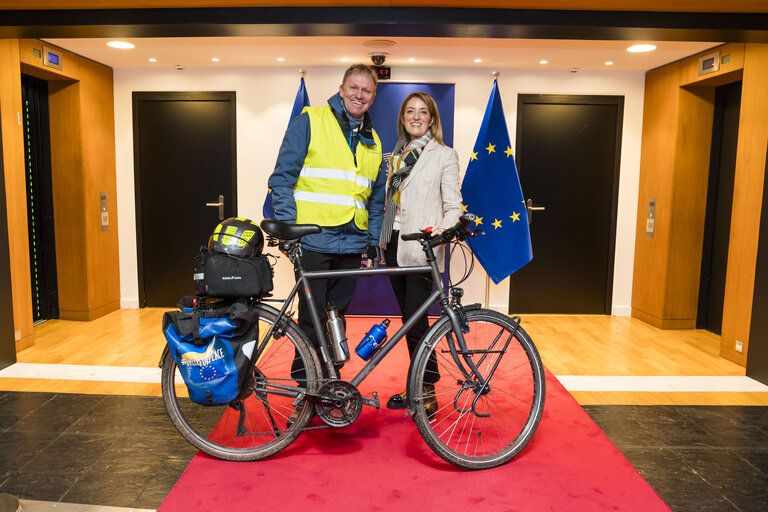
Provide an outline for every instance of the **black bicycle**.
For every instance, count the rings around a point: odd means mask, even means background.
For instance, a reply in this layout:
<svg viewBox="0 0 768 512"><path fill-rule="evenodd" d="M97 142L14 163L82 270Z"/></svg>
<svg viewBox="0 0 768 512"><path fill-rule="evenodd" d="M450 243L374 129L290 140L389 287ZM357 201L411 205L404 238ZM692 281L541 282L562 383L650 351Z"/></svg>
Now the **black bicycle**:
<svg viewBox="0 0 768 512"><path fill-rule="evenodd" d="M260 316L260 340L253 356L253 375L237 399L225 406L214 407L195 404L186 397L186 387L168 350L162 358L162 395L172 423L193 446L216 458L237 461L251 461L266 458L287 447L307 428L310 421L315 414L329 427L344 427L356 421L364 405L379 408L378 396L363 397L357 387L400 341L419 316L426 314L430 306L439 301L442 313L426 333L413 358L407 377L407 408L428 446L443 459L465 469L485 469L502 465L517 455L531 439L541 419L545 396L545 378L542 362L533 342L520 325L520 319L482 308L479 304L461 305L463 290L453 285L443 287L433 248L441 244L457 243L477 234L468 227L475 216L466 213L457 225L436 236L426 232L401 235L402 240L419 240L427 257L426 266L322 271L305 271L302 265L301 236L321 232L320 226L290 224L267 218L260 224L273 246L277 245L294 265L296 284L279 310L261 301L253 304ZM410 319L378 351L351 381L340 380L335 363L349 357L340 341L327 333L312 299L307 301L320 349L311 346L288 310L298 292L307 296L309 280L394 274L431 274L436 289ZM331 378L323 378L322 367Z"/></svg>

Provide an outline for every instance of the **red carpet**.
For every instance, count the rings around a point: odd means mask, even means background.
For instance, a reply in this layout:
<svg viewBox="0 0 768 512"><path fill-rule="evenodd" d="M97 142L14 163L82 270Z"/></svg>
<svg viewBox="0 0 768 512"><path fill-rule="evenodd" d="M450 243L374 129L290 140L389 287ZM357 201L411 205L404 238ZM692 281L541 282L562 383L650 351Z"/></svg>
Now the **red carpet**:
<svg viewBox="0 0 768 512"><path fill-rule="evenodd" d="M364 396L377 391L382 402L382 410L365 407L359 419L352 426L341 429L323 429L305 432L289 447L270 459L248 463L223 462L200 453L195 457L162 505L159 511L391 511L465 511L472 507L484 511L653 511L670 510L557 380L548 373L546 403L539 428L528 446L508 464L495 469L473 472L456 468L436 456L422 439L412 420L401 411L387 410L384 405L388 396L403 389L407 362L406 348L403 341L359 387ZM348 333L353 348L375 319L349 320ZM342 372L342 378L351 378L363 364L355 354ZM389 333L394 333L401 323L394 321ZM323 424L316 417L309 426Z"/></svg>

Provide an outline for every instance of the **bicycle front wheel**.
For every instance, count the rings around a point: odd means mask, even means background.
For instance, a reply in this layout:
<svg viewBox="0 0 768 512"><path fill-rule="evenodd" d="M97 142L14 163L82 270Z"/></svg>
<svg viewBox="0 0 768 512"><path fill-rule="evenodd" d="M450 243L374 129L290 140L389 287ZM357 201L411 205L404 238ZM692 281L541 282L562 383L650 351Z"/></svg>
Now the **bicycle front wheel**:
<svg viewBox="0 0 768 512"><path fill-rule="evenodd" d="M194 403L188 397L186 386L176 368L176 364L169 351L164 358L161 379L163 399L171 421L186 440L201 451L219 459L235 461L249 461L262 459L283 450L298 437L313 415L313 405L302 398L304 391L311 393L318 388L320 368L315 352L310 348L304 336L293 322L289 322L284 335L278 338L270 337L265 348L254 365L252 378L246 383L247 389L239 394L241 398L227 405L205 406ZM275 313L258 304L260 347L276 317ZM305 370L297 376L296 368Z"/></svg>
<svg viewBox="0 0 768 512"><path fill-rule="evenodd" d="M467 310L468 332L464 334L467 350L461 351L450 322L444 323L428 337L414 362L416 372L409 383L409 395L415 398L414 420L424 440L441 458L459 467L475 470L496 467L514 458L527 444L535 432L542 414L545 395L545 376L539 354L529 336L507 316L490 310Z"/></svg>

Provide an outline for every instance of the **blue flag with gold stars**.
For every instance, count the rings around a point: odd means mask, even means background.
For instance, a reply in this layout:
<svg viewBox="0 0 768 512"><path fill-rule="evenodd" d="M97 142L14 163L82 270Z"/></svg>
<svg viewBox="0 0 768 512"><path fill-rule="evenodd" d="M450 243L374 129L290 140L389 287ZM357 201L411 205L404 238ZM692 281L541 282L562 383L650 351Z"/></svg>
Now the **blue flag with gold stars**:
<svg viewBox="0 0 768 512"><path fill-rule="evenodd" d="M462 185L463 208L476 215L475 228L481 229L486 233L471 239L471 246L477 258L493 282L497 284L532 260L532 248L525 203L514 159L497 83L494 79L493 88Z"/></svg>
<svg viewBox="0 0 768 512"><path fill-rule="evenodd" d="M289 124L296 117L301 114L305 106L310 106L309 99L307 93L303 76L300 78L300 85L295 98L291 114L289 120ZM263 218L275 218L275 211L272 205L272 193L269 189L263 205Z"/></svg>

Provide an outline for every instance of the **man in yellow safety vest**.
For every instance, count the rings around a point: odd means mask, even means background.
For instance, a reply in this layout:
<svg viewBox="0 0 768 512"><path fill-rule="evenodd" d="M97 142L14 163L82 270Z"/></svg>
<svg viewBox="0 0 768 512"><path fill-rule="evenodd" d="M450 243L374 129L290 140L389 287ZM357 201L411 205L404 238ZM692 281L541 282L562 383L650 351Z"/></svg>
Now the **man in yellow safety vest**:
<svg viewBox="0 0 768 512"><path fill-rule="evenodd" d="M338 93L328 100L328 106L307 108L289 124L282 143L275 168L268 182L277 219L298 224L319 224L323 232L302 237L303 265L306 270L328 270L360 267L362 253L372 260L379 259L378 245L385 197L386 171L381 169L382 157L381 143L367 112L375 97L377 81L375 73L366 64L356 64L346 70ZM333 303L341 317L351 302L355 287L355 278L310 281L310 289L324 325L328 303ZM298 322L310 342L318 344L307 306L301 295ZM302 368L294 361L294 378L302 379Z"/></svg>

